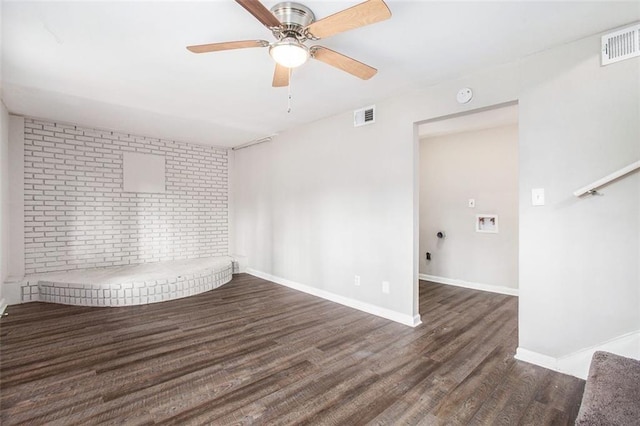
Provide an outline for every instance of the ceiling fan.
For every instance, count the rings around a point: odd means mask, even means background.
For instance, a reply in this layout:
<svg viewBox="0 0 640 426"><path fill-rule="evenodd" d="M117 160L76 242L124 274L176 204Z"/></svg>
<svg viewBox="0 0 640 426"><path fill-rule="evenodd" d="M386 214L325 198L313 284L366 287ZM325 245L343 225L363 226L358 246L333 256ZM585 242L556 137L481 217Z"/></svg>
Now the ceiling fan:
<svg viewBox="0 0 640 426"><path fill-rule="evenodd" d="M270 30L277 40L271 43L265 40L248 40L188 46L188 50L195 53L203 53L244 48L269 47L269 52L276 63L272 87L285 87L289 85L291 69L302 65L310 58L318 60L367 81L377 73L376 69L349 57L322 46L316 45L308 47L304 44L308 40L316 40L385 20L391 17L391 12L383 0L369 0L316 21L313 12L306 6L293 2L278 3L269 10L259 0L235 0L239 4Z"/></svg>

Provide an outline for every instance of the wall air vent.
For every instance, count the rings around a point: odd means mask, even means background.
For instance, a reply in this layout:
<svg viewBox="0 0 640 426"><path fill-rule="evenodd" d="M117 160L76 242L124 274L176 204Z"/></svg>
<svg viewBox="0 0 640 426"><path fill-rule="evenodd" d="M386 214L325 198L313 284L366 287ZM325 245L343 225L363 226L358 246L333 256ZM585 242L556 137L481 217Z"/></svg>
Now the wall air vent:
<svg viewBox="0 0 640 426"><path fill-rule="evenodd" d="M361 126L375 123L375 105L363 108L354 111L354 127L359 127Z"/></svg>
<svg viewBox="0 0 640 426"><path fill-rule="evenodd" d="M640 23L606 34L602 38L602 66L606 65L634 57L640 56Z"/></svg>

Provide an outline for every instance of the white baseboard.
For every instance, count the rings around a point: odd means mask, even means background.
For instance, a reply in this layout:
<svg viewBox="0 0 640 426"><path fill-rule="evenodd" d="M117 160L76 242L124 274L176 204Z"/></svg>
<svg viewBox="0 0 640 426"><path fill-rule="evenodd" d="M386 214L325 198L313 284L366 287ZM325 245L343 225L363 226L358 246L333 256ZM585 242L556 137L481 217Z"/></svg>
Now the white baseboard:
<svg viewBox="0 0 640 426"><path fill-rule="evenodd" d="M412 316L404 314L391 310L343 296L292 281L249 268L247 268L247 273L254 276L303 292L371 314L391 320L408 326L415 327L421 324L420 315Z"/></svg>
<svg viewBox="0 0 640 426"><path fill-rule="evenodd" d="M419 279L422 280L434 282L442 284L450 285L472 289L514 296L518 296L518 289L500 286L479 283L469 282L462 280L442 277L425 274L419 274Z"/></svg>
<svg viewBox="0 0 640 426"><path fill-rule="evenodd" d="M640 359L640 330L638 330L615 338L597 345L577 351L568 355L556 358L518 347L515 357L516 359L538 365L548 369L567 374L583 379L587 379L590 364L593 353L597 351L605 351L631 358Z"/></svg>
<svg viewBox="0 0 640 426"><path fill-rule="evenodd" d="M4 298L2 299L0 299L0 316L4 314L4 312L8 306Z"/></svg>

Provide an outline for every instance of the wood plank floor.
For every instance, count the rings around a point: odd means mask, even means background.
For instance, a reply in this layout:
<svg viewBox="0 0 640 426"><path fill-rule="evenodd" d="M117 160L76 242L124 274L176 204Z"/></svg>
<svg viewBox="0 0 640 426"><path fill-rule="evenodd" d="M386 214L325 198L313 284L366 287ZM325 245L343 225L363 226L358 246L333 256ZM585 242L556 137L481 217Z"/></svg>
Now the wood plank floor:
<svg viewBox="0 0 640 426"><path fill-rule="evenodd" d="M235 424L408 425L412 424L531 425L574 424L585 382L512 359L517 345L517 298L424 282L420 283L420 308L423 324L413 329L244 274L219 289L184 299L138 307L90 308L37 303L9 307L0 324L0 418L2 425L29 424L174 424Z"/></svg>

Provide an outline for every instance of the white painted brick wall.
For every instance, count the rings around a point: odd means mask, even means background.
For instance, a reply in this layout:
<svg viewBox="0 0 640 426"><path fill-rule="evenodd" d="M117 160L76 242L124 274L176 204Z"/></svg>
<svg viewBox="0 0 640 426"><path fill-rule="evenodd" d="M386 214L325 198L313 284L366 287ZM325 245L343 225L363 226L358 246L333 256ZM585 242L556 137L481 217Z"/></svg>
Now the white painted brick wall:
<svg viewBox="0 0 640 426"><path fill-rule="evenodd" d="M25 274L170 260L228 255L228 174L227 151L222 149L93 129L25 118ZM125 151L163 155L166 159L166 194L126 193L122 191L123 184L122 155Z"/></svg>

